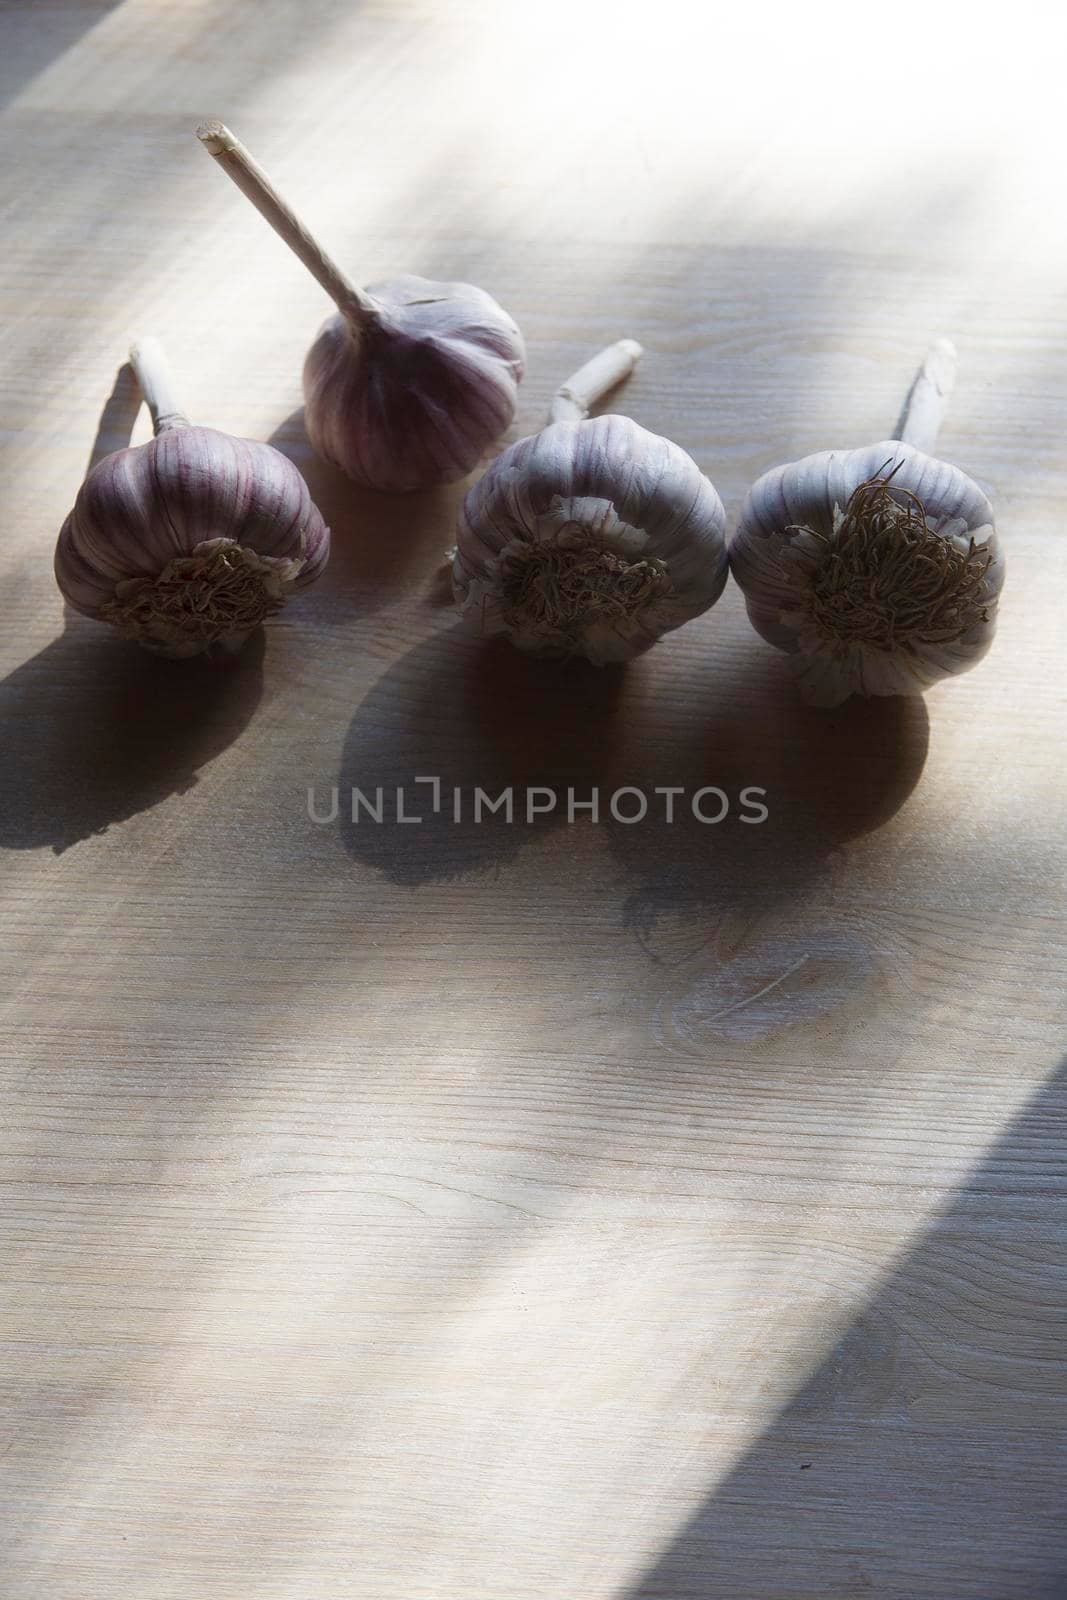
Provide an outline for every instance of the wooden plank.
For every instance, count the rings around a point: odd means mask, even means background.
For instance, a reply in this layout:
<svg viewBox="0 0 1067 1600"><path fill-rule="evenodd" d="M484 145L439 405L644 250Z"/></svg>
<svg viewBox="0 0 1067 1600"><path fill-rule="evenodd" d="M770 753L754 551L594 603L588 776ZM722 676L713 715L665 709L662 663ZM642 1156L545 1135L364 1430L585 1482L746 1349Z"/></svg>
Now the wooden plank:
<svg viewBox="0 0 1067 1600"><path fill-rule="evenodd" d="M888 24L817 6L768 30L764 14L509 0L319 0L297 7L240 0L0 4L2 130L0 738L0 1563L4 1600L202 1600L528 1600L1052 1597L1064 1576L1064 897L1062 621L1067 353L1055 67L975 21L962 36L935 9ZM694 453L735 515L748 482L778 460L885 435L930 338L951 335L961 363L941 443L995 498L1010 568L998 644L982 667L919 702L807 711L731 587L715 610L621 674L535 664L459 633L439 579L463 486L396 500L356 490L312 457L300 424L300 360L325 306L320 292L196 146L194 126L224 115L338 257L367 281L402 269L481 282L518 317L532 354L513 437L539 426L558 381L602 343L627 335L647 348L618 405ZM227 672L154 661L63 610L51 577L51 547L91 455L148 436L120 367L132 336L165 341L191 416L291 453L335 531L332 566ZM393 790L429 773L451 790L549 785L561 807L538 821L351 821L351 788ZM764 785L768 824L564 819L567 789ZM337 786L343 813L325 824L307 813Z"/></svg>

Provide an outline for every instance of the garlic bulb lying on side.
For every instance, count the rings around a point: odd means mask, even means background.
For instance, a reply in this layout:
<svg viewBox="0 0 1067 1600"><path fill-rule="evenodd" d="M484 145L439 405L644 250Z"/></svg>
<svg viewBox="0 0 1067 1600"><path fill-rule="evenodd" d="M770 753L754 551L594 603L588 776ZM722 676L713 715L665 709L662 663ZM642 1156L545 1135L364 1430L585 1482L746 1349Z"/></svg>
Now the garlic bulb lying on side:
<svg viewBox="0 0 1067 1600"><path fill-rule="evenodd" d="M329 555L329 532L294 464L273 447L189 424L174 402L165 357L156 339L145 339L129 353L153 420L156 437L147 445L116 451L97 464L86 478L60 534L55 555L55 578L66 600L79 612L106 622L154 652L175 657L194 656L216 646L232 652L240 647L263 619L281 608L289 594L316 581Z"/></svg>
<svg viewBox="0 0 1067 1600"><path fill-rule="evenodd" d="M1004 568L989 500L969 476L930 455L955 375L955 350L946 340L931 349L908 398L896 438L854 450L821 452L767 472L749 489L730 548L731 570L744 593L750 619L760 635L792 657L803 697L811 704L833 707L851 695L895 695L921 692L943 677L964 672L984 656L992 640Z"/></svg>
<svg viewBox="0 0 1067 1600"><path fill-rule="evenodd" d="M723 504L713 486L683 449L620 415L606 415L587 421L590 406L631 371L642 349L628 339L599 354L558 390L546 429L509 447L467 494L461 511L453 570L454 593L462 614L484 635L506 634L519 649L553 657L583 655L597 663L628 659L650 648L662 635L706 611L720 596L728 574Z"/></svg>
<svg viewBox="0 0 1067 1600"><path fill-rule="evenodd" d="M358 289L344 276L304 228L241 143L221 122L208 122L197 130L202 143L334 300L339 312L324 323L306 358L303 376L307 433L315 451L357 482L379 490L409 491L464 477L511 422L526 361L523 339L514 321L485 291L466 283L436 282L410 275Z"/></svg>

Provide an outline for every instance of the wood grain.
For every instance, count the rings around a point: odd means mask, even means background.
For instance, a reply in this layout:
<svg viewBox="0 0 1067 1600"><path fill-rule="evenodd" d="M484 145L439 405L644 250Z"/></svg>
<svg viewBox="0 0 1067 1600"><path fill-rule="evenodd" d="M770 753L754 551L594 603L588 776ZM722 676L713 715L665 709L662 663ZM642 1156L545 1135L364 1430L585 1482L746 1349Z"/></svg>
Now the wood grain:
<svg viewBox="0 0 1067 1600"><path fill-rule="evenodd" d="M962 33L935 8L878 21L816 5L768 33L763 13L519 0L192 0L0 4L3 166L0 913L0 1590L7 1600L459 1600L916 1600L1049 1600L1064 1590L1065 1242L1063 647L1067 224L1057 163L1055 62L973 19ZM394 500L355 489L311 456L300 421L299 365L326 301L203 155L192 131L208 115L231 122L356 282L404 271L481 282L518 318L532 353L515 435L539 425L558 383L603 343L632 336L647 352L617 404L694 453L735 515L748 482L777 461L885 435L930 340L951 336L961 365L939 446L994 497L1010 566L1000 634L985 664L919 702L802 709L781 660L750 631L737 593L623 673L542 666L459 634L439 583L461 487ZM299 463L335 533L332 566L228 671L151 660L63 610L50 574L52 544L91 457L149 433L123 355L145 333L163 339L193 420L275 442ZM766 787L766 825L599 821L313 823L306 792L400 786L429 773L450 788Z"/></svg>

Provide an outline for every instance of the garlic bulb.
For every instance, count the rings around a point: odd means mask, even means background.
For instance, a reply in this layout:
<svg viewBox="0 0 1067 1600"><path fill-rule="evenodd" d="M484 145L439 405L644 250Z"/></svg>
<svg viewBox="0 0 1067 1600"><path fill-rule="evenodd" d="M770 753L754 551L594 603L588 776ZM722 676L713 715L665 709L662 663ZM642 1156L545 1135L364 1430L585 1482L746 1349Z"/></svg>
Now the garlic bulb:
<svg viewBox="0 0 1067 1600"><path fill-rule="evenodd" d="M990 503L979 487L960 470L930 455L955 375L955 351L942 340L929 353L908 397L896 438L854 450L821 452L766 472L749 490L730 547L730 567L744 593L750 620L764 639L790 654L804 699L815 705L833 706L852 695L919 694L939 679L968 670L986 653L992 640L1004 570Z"/></svg>
<svg viewBox="0 0 1067 1600"><path fill-rule="evenodd" d="M79 612L106 622L154 652L181 658L216 647L237 650L265 617L277 611L291 593L316 581L329 557L329 533L299 472L285 456L270 446L189 424L173 401L169 374L159 342L148 338L132 348L130 357L151 413L156 438L144 446L119 450L98 463L86 478L60 534L55 555L55 577L66 600Z"/></svg>
<svg viewBox="0 0 1067 1600"><path fill-rule="evenodd" d="M453 569L454 593L463 616L484 635L506 634L519 649L549 656L583 655L597 663L629 659L648 649L663 635L704 612L719 598L728 576L724 510L717 492L688 455L675 444L616 414L586 420L591 405L630 372L642 350L632 341L621 341L589 362L557 392L546 429L509 447L467 494L461 511Z"/></svg>
<svg viewBox="0 0 1067 1600"><path fill-rule="evenodd" d="M445 283L408 275L358 290L316 244L241 143L221 122L208 122L197 130L203 144L326 290L339 310L324 323L306 357L303 376L307 433L316 452L359 483L379 490L408 491L464 477L511 422L526 361L523 339L514 321L485 291L465 283Z"/></svg>

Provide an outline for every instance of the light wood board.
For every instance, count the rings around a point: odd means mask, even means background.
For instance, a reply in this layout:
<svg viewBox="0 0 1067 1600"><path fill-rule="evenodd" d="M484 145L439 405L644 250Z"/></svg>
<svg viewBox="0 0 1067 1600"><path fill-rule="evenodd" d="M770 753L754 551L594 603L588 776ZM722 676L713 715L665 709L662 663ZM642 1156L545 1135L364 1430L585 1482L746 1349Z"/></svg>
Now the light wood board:
<svg viewBox="0 0 1067 1600"><path fill-rule="evenodd" d="M1064 1592L1065 1246L1064 594L1067 590L1067 256L1055 53L1026 6L997 17L934 6L880 13L489 0L125 0L0 4L0 447L0 874L0 1595L23 1600L859 1600L1049 1600ZM311 457L300 426L300 360L325 307L320 292L198 147L191 130L209 114L230 122L341 261L365 281L403 270L481 282L521 321L532 358L513 437L538 426L555 383L603 342L629 334L648 352L617 405L694 453L735 515L748 482L779 460L885 436L929 339L953 337L961 369L941 448L994 495L1010 568L997 644L981 668L919 701L803 710L782 660L749 630L738 592L623 673L542 666L462 636L438 579L462 486L396 501L357 491ZM91 455L148 435L121 364L131 337L163 338L191 416L291 452L334 529L331 570L228 672L155 662L63 609L51 577L52 545ZM306 791L404 785L423 774L454 787L766 786L768 824L535 822L313 823Z"/></svg>

